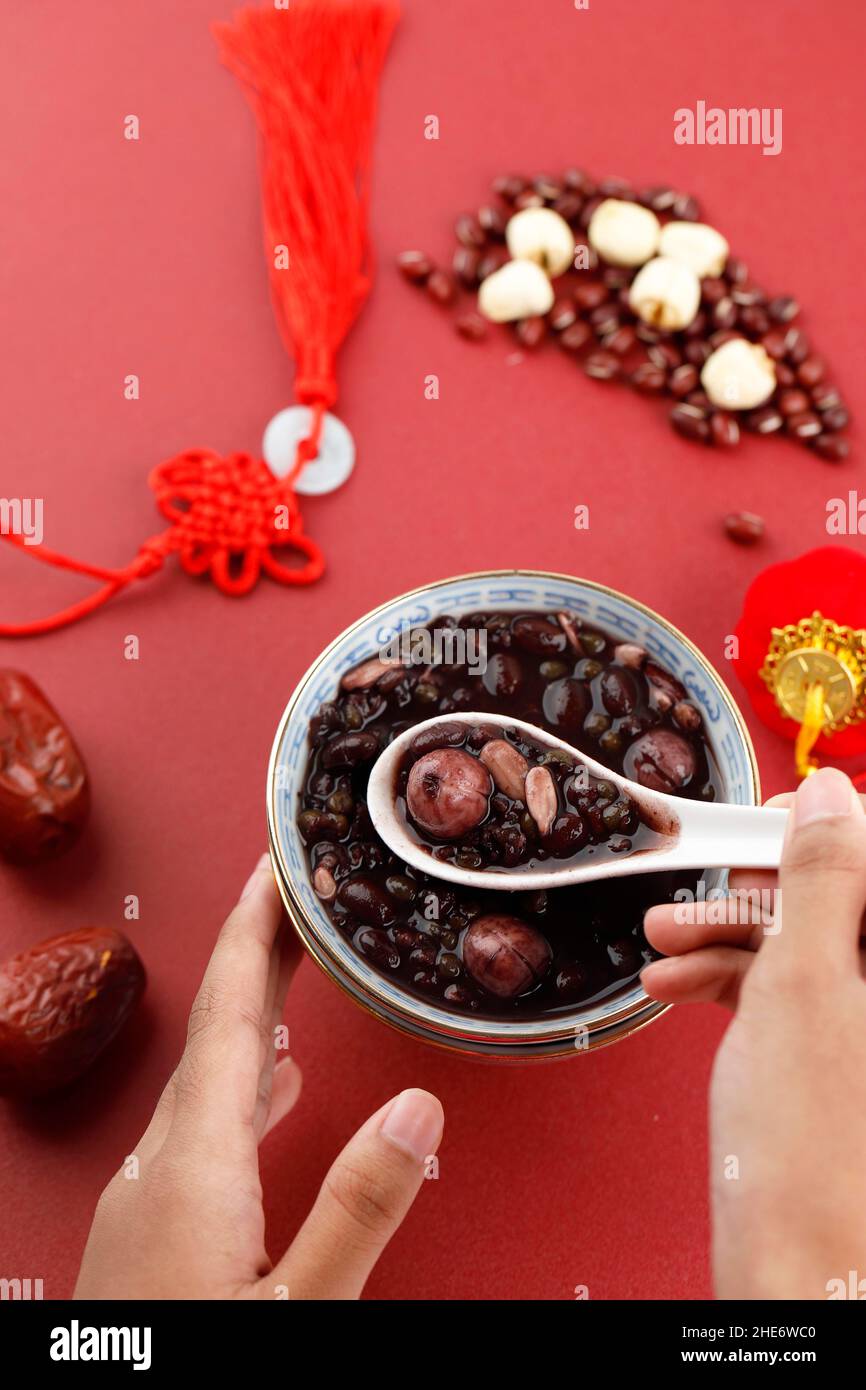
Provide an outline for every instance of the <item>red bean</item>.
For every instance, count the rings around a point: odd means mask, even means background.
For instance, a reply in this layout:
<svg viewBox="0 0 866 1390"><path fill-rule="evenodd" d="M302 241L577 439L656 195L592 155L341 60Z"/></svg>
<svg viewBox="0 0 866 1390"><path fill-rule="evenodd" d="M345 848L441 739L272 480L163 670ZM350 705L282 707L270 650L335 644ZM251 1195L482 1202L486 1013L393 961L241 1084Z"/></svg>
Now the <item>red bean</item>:
<svg viewBox="0 0 866 1390"><path fill-rule="evenodd" d="M602 338L614 332L619 328L621 321L616 304L612 302L601 306L589 315L590 322L597 335Z"/></svg>
<svg viewBox="0 0 866 1390"><path fill-rule="evenodd" d="M708 442L711 436L710 424L703 409L682 402L673 408L670 415L671 423L678 432L690 439Z"/></svg>
<svg viewBox="0 0 866 1390"><path fill-rule="evenodd" d="M758 287L751 284L732 286L731 297L738 308L750 308L766 303L766 294Z"/></svg>
<svg viewBox="0 0 866 1390"><path fill-rule="evenodd" d="M765 434L773 433L782 428L784 421L780 412L773 406L766 406L750 412L745 417L747 426L756 433Z"/></svg>
<svg viewBox="0 0 866 1390"><path fill-rule="evenodd" d="M801 413L789 416L786 423L788 431L798 438L809 439L821 433L822 423L820 416L810 411L806 411Z"/></svg>
<svg viewBox="0 0 866 1390"><path fill-rule="evenodd" d="M578 282L574 290L574 299L582 311L589 312L596 309L606 302L609 297L609 292L605 286L596 281Z"/></svg>
<svg viewBox="0 0 866 1390"><path fill-rule="evenodd" d="M498 652L488 660L486 670L482 678L485 688L489 694L499 698L514 695L522 684L522 670L519 660L508 652Z"/></svg>
<svg viewBox="0 0 866 1390"><path fill-rule="evenodd" d="M381 885L373 879L358 875L354 875L342 881L337 892L337 901L339 905L356 918L367 925L378 927L390 926L397 919L397 905Z"/></svg>
<svg viewBox="0 0 866 1390"><path fill-rule="evenodd" d="M442 722L419 733L411 740L410 751L415 755L420 756L441 747L458 746L463 743L466 736L465 726L455 723Z"/></svg>
<svg viewBox="0 0 866 1390"><path fill-rule="evenodd" d="M355 944L363 954L373 961L380 969L396 969L400 963L400 956L398 952L385 931L371 927L365 927L355 936Z"/></svg>
<svg viewBox="0 0 866 1390"><path fill-rule="evenodd" d="M701 290L704 301L710 305L716 305L729 296L729 285L725 279L717 277L709 277L701 282Z"/></svg>
<svg viewBox="0 0 866 1390"><path fill-rule="evenodd" d="M482 255L477 268L477 276L479 283L498 270L507 262L508 257L504 247L494 247Z"/></svg>
<svg viewBox="0 0 866 1390"><path fill-rule="evenodd" d="M644 393L656 393L664 390L666 383L666 373L663 367L657 365L651 361L647 361L638 366L629 378L633 386L638 390Z"/></svg>
<svg viewBox="0 0 866 1390"><path fill-rule="evenodd" d="M668 387L672 395L682 398L686 396L698 386L698 372L692 364L686 363L674 369L667 381Z"/></svg>
<svg viewBox="0 0 866 1390"><path fill-rule="evenodd" d="M791 363L797 366L801 365L810 356L810 346L807 338L799 328L791 327L785 335L786 356Z"/></svg>
<svg viewBox="0 0 866 1390"><path fill-rule="evenodd" d="M737 307L732 298L726 297L717 303L713 311L713 322L716 327L723 330L732 330L738 320L738 312Z"/></svg>
<svg viewBox="0 0 866 1390"><path fill-rule="evenodd" d="M434 300L440 303L445 304L452 302L456 294L456 286L453 278L448 272L436 268L428 277L426 283L426 290Z"/></svg>
<svg viewBox="0 0 866 1390"><path fill-rule="evenodd" d="M831 432L836 432L846 427L849 422L849 415L847 409L843 406L839 406L835 408L824 410L821 417L824 429Z"/></svg>
<svg viewBox="0 0 866 1390"><path fill-rule="evenodd" d="M547 656L564 652L568 641L565 631L559 623L536 617L517 618L511 626L515 642L519 647L536 655Z"/></svg>
<svg viewBox="0 0 866 1390"><path fill-rule="evenodd" d="M768 311L771 318L778 323L788 323L798 315L800 307L796 300L788 296L772 298L768 305Z"/></svg>
<svg viewBox="0 0 866 1390"><path fill-rule="evenodd" d="M672 209L675 219L686 221L698 221L700 217L700 205L694 197L686 194L678 194Z"/></svg>
<svg viewBox="0 0 866 1390"><path fill-rule="evenodd" d="M414 283L424 284L434 269L434 263L425 253L415 250L409 250L399 254L397 258L397 266L406 279Z"/></svg>
<svg viewBox="0 0 866 1390"><path fill-rule="evenodd" d="M582 320L577 320L563 330L558 338L559 346L566 351L575 353L581 350L592 338L592 331L587 323Z"/></svg>
<svg viewBox="0 0 866 1390"><path fill-rule="evenodd" d="M629 353L636 346L637 338L634 329L629 325L623 325L606 337L603 344L605 350L614 352L621 357Z"/></svg>
<svg viewBox="0 0 866 1390"><path fill-rule="evenodd" d="M368 731L354 731L335 736L325 745L322 755L322 764L328 770L354 767L375 757L379 750L379 742L376 735Z"/></svg>
<svg viewBox="0 0 866 1390"><path fill-rule="evenodd" d="M799 366L797 372L797 378L803 385L809 388L817 386L822 380L825 374L825 366L822 360L814 356L805 359Z"/></svg>
<svg viewBox="0 0 866 1390"><path fill-rule="evenodd" d="M646 676L651 685L654 698L660 693L664 696L667 703L666 708L670 707L673 703L686 698L687 692L680 682L669 672L660 667L656 662L650 660L645 664L644 671Z"/></svg>
<svg viewBox="0 0 866 1390"><path fill-rule="evenodd" d="M810 400L806 392L795 388L788 388L779 393L778 400L778 408L784 416L796 415L808 410L810 406Z"/></svg>
<svg viewBox="0 0 866 1390"><path fill-rule="evenodd" d="M738 421L734 416L723 411L717 411L711 416L710 425L713 442L722 447L734 447L740 442L740 431Z"/></svg>
<svg viewBox="0 0 866 1390"><path fill-rule="evenodd" d="M455 328L460 335L471 340L479 340L485 337L487 332L487 322L481 315L473 311L469 311L457 317L455 321Z"/></svg>
<svg viewBox="0 0 866 1390"><path fill-rule="evenodd" d="M783 328L776 328L763 335L761 339L761 344L770 357L776 360L781 360L786 356L787 333Z"/></svg>
<svg viewBox="0 0 866 1390"><path fill-rule="evenodd" d="M479 209L477 216L478 224L488 236L492 236L498 239L504 237L506 226L506 219L499 208L492 205L486 205Z"/></svg>
<svg viewBox="0 0 866 1390"><path fill-rule="evenodd" d="M676 191L668 186L654 186L641 192L639 201L656 212L667 212L671 211L677 199L678 195Z"/></svg>
<svg viewBox="0 0 866 1390"><path fill-rule="evenodd" d="M541 173L535 176L533 180L533 189L547 202L554 202L564 191L564 186L561 180L549 174Z"/></svg>
<svg viewBox="0 0 866 1390"><path fill-rule="evenodd" d="M476 217L470 214L463 214L457 220L455 226L455 233L458 240L467 248L482 248L486 242L486 236L484 230Z"/></svg>
<svg viewBox="0 0 866 1390"><path fill-rule="evenodd" d="M567 296L556 300L548 316L549 325L556 331L560 332L569 327L577 320L577 310L574 301Z"/></svg>
<svg viewBox="0 0 866 1390"><path fill-rule="evenodd" d="M738 318L739 325L750 334L758 337L770 330L770 319L766 311L761 306L748 306L740 310Z"/></svg>
<svg viewBox="0 0 866 1390"><path fill-rule="evenodd" d="M741 545L753 545L761 540L765 531L765 524L762 518L756 514L745 512L731 513L725 518L724 527L726 533L730 539Z"/></svg>
<svg viewBox="0 0 866 1390"><path fill-rule="evenodd" d="M453 272L457 279L467 288L475 288L478 283L478 270L481 258L479 251L465 246L459 246L455 251L452 263Z"/></svg>
<svg viewBox="0 0 866 1390"><path fill-rule="evenodd" d="M619 375L621 368L620 362L617 355L602 349L590 354L584 362L584 370L590 377L600 380L612 380Z"/></svg>
<svg viewBox="0 0 866 1390"><path fill-rule="evenodd" d="M816 408L821 412L841 406L843 402L838 390L831 385L821 384L812 390L812 400Z"/></svg>
<svg viewBox="0 0 866 1390"><path fill-rule="evenodd" d="M696 733L702 728L702 717L698 709L688 701L680 701L674 705L671 713L674 721L680 728L687 732Z"/></svg>
<svg viewBox="0 0 866 1390"><path fill-rule="evenodd" d="M601 196L592 196L585 202L580 219L580 226L585 229L588 227L594 213L604 200Z"/></svg>
<svg viewBox="0 0 866 1390"><path fill-rule="evenodd" d="M552 205L554 210L567 222L571 225L578 224L582 211L584 202L583 198L576 194L567 192L556 199Z"/></svg>
<svg viewBox="0 0 866 1390"><path fill-rule="evenodd" d="M606 670L600 681L602 700L607 711L617 717L628 715L634 710L638 700L638 693L636 681L629 670L612 667Z"/></svg>
<svg viewBox="0 0 866 1390"><path fill-rule="evenodd" d="M513 202L527 186L527 180L521 175L503 175L494 180L493 191L506 201Z"/></svg>
<svg viewBox="0 0 866 1390"><path fill-rule="evenodd" d="M813 447L825 459L832 462L840 462L849 456L850 449L849 442L842 436L838 434L820 434L812 440Z"/></svg>
<svg viewBox="0 0 866 1390"><path fill-rule="evenodd" d="M586 684L571 677L567 677L553 682L545 690L543 700L545 718L555 727L575 731L581 729L585 718L590 709L591 699Z"/></svg>
<svg viewBox="0 0 866 1390"><path fill-rule="evenodd" d="M563 182L566 188L587 196L595 193L595 183L585 171L573 167L566 170L563 175Z"/></svg>
<svg viewBox="0 0 866 1390"><path fill-rule="evenodd" d="M537 348L545 338L547 330L546 320L540 316L532 316L517 323L515 327L515 334L521 345L530 350Z"/></svg>
<svg viewBox="0 0 866 1390"><path fill-rule="evenodd" d="M682 364L682 355L677 347L671 342L667 340L662 340L648 348L648 357L654 364L672 371Z"/></svg>
<svg viewBox="0 0 866 1390"><path fill-rule="evenodd" d="M302 812L298 819L298 827L305 844L310 847L325 842L329 844L341 840L349 832L349 821L345 815L335 814L308 809Z"/></svg>
<svg viewBox="0 0 866 1390"><path fill-rule="evenodd" d="M549 831L542 839L544 850L558 858L567 858L573 855L588 842L590 835L590 828L580 815L574 812L566 812L562 815L557 817Z"/></svg>

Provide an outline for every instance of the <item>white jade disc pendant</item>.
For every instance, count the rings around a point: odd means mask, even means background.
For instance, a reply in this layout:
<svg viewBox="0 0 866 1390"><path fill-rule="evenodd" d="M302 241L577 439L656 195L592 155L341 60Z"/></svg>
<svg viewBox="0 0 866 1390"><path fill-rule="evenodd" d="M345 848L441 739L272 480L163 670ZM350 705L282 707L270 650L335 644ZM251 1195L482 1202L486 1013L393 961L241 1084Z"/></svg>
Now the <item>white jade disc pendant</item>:
<svg viewBox="0 0 866 1390"><path fill-rule="evenodd" d="M347 480L353 469L355 461L355 448L353 439L347 427L334 415L326 413L323 420L318 457L306 464L296 479L294 486L296 492L303 495L322 495L336 490ZM309 407L298 405L279 411L269 422L264 432L262 444L263 456L272 473L278 477L286 477L295 462L297 444L309 435L312 413Z"/></svg>

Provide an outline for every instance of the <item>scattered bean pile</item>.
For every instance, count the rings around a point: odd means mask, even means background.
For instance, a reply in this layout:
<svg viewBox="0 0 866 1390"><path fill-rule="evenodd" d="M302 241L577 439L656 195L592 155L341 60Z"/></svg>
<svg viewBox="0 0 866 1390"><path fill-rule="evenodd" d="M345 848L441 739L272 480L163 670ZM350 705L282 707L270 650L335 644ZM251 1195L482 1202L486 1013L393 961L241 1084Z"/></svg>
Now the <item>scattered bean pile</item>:
<svg viewBox="0 0 866 1390"><path fill-rule="evenodd" d="M429 625L434 634L462 627L486 635L487 659L482 675L456 659L433 666L391 664L374 655L345 675L339 695L322 705L311 721L309 753L297 818L307 850L314 889L339 928L360 955L411 993L439 1000L448 1008L490 1015L541 1016L623 988L652 956L641 929L644 912L653 902L670 901L676 888L695 888L698 874L657 874L571 888L507 895L452 887L406 866L391 853L373 830L365 803L369 768L389 741L415 723L459 710L499 713L536 724L645 786L693 798L714 800L719 786L697 709L675 677L640 648L585 625L573 614L483 612L457 619L444 614ZM588 790L585 808L573 808L593 825L596 807L613 818L626 813L598 784Z"/></svg>
<svg viewBox="0 0 866 1390"><path fill-rule="evenodd" d="M554 859L562 863L602 852L621 854L631 851L641 830L640 845L655 837L642 820L638 807L610 781L590 776L580 763L564 751L547 749L512 730L446 723L420 733L409 748L397 780L398 803L434 859L466 869L513 869Z"/></svg>
<svg viewBox="0 0 866 1390"><path fill-rule="evenodd" d="M406 251L397 260L402 273L439 303L456 306L456 330L471 340L485 337L490 319L511 324L518 345L534 350L548 337L580 360L587 375L599 381L621 381L646 394L673 397L670 422L685 438L722 447L737 446L743 428L759 436L783 432L833 463L848 457L848 411L837 389L827 381L825 365L798 324L799 304L791 296L773 296L753 281L745 262L728 255L727 241L701 222L697 200L665 186L638 191L619 178L597 181L581 170L571 169L559 176L503 176L493 183L494 201L456 219L457 246L450 269L438 266L423 251ZM544 209L558 217L534 228L522 220L532 209ZM466 305L466 291L478 296L479 311Z"/></svg>

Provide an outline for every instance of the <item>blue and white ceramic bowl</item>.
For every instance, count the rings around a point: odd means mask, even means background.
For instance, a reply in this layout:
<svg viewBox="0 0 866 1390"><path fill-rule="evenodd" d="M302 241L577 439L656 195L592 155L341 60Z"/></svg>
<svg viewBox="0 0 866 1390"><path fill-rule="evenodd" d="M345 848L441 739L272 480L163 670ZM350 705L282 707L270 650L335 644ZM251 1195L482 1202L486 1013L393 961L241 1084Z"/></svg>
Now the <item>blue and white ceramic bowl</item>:
<svg viewBox="0 0 866 1390"><path fill-rule="evenodd" d="M267 804L270 848L275 872L289 918L311 956L356 1002L393 1027L434 1044L473 1056L526 1061L587 1051L629 1035L663 1013L666 1006L651 1001L637 982L612 997L538 1020L478 1019L410 995L368 965L338 931L313 891L296 820L307 752L309 720L321 703L335 697L343 673L377 651L403 629L424 624L443 612L459 615L478 610L571 609L587 621L644 647L679 678L704 716L705 731L717 760L726 801L749 805L760 802L759 778L752 743L741 715L722 679L698 649L664 618L633 599L592 581L542 571L518 570L470 574L427 585L395 598L359 619L330 644L302 678L288 704L275 737L268 771Z"/></svg>

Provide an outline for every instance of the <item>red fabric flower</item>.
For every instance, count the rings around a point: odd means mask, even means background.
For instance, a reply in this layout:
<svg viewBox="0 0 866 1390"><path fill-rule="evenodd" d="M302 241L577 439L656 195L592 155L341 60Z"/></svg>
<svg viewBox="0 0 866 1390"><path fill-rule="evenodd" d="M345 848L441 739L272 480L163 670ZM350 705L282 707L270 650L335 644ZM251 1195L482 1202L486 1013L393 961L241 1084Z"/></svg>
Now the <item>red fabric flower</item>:
<svg viewBox="0 0 866 1390"><path fill-rule="evenodd" d="M743 611L735 632L738 642L738 654L732 662L755 710L764 723L789 740L796 740L799 725L782 714L773 695L759 675L771 643L772 629L796 624L818 610L825 618L854 629L866 629L866 557L844 547L830 546L812 550L795 560L770 566L757 576L746 594ZM815 751L839 759L866 753L866 721L818 740Z"/></svg>

